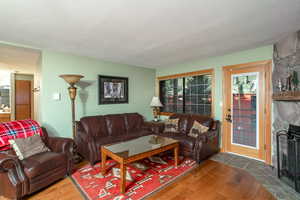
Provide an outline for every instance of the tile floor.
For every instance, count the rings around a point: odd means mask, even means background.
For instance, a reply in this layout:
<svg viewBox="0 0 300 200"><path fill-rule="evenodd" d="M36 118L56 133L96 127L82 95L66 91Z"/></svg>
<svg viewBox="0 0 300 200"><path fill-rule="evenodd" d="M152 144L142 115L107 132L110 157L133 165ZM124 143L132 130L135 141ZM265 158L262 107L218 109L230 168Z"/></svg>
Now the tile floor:
<svg viewBox="0 0 300 200"><path fill-rule="evenodd" d="M271 193L279 200L300 200L300 193L298 193L292 188L283 182L278 179L276 175L275 169L259 161L227 153L218 153L210 159L212 160L226 164L230 166L240 168L245 170L253 176Z"/></svg>

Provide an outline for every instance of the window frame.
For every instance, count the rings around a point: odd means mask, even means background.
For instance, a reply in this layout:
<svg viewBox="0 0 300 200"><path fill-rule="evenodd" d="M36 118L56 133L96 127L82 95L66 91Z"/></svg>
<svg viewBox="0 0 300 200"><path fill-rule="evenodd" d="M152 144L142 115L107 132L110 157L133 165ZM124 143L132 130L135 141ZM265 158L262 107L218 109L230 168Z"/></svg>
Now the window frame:
<svg viewBox="0 0 300 200"><path fill-rule="evenodd" d="M212 100L211 105L211 113L210 117L214 118L215 111L214 106L215 108L215 78L214 69L212 68L210 69L208 69L196 71L183 73L170 75L157 77L157 91L159 98L160 96L160 81L168 80L173 79L181 78L186 77L204 75L211 75L211 96ZM160 115L169 116L175 113L171 112L160 112Z"/></svg>

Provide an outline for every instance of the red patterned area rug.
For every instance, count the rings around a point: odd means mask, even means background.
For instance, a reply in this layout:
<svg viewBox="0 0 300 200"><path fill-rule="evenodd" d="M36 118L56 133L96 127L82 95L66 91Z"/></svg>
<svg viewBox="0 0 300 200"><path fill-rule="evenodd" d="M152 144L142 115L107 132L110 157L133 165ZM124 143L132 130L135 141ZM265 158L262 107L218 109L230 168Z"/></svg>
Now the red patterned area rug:
<svg viewBox="0 0 300 200"><path fill-rule="evenodd" d="M174 166L174 161L172 157L168 156L162 157L152 157L127 165L126 184L126 193L122 195L119 191L120 189L119 180L119 164L112 160L107 161L107 165L109 169L104 177L100 173L101 167L99 163L93 166L93 167L88 164L76 170L72 177L73 182L76 184L86 198L92 200L133 200L142 199L151 194L159 190L197 166L196 162L194 160L181 158L180 164L176 169Z"/></svg>

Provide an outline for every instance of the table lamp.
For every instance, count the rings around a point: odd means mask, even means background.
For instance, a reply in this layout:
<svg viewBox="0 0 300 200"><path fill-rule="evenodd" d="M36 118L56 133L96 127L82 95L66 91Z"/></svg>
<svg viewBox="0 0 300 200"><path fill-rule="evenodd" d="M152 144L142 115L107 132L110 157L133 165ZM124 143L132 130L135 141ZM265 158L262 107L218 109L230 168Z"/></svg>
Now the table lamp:
<svg viewBox="0 0 300 200"><path fill-rule="evenodd" d="M153 110L154 121L159 121L159 117L158 117L160 113L160 107L162 107L163 106L158 97L154 96L152 99L151 104L150 102L150 106L154 109Z"/></svg>

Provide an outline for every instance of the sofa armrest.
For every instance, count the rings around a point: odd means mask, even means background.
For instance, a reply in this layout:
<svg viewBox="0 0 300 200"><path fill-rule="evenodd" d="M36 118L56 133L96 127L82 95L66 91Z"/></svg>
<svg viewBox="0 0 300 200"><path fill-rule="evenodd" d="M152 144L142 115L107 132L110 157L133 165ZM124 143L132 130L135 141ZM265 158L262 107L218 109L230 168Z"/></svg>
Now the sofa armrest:
<svg viewBox="0 0 300 200"><path fill-rule="evenodd" d="M53 152L65 154L66 155L68 159L68 163L67 170L69 175L72 173L73 167L74 147L74 142L73 140L69 138L55 137L49 137L48 140L48 145L49 147Z"/></svg>
<svg viewBox="0 0 300 200"><path fill-rule="evenodd" d="M219 123L221 123L217 120L215 121L213 121L211 128L212 131L215 131L219 129Z"/></svg>
<svg viewBox="0 0 300 200"><path fill-rule="evenodd" d="M218 121L214 121L212 128L208 131L198 136L197 141L201 140L206 143L211 141L216 140L219 144L219 130L220 122Z"/></svg>
<svg viewBox="0 0 300 200"><path fill-rule="evenodd" d="M213 140L217 139L217 141L219 137L218 134L218 130L212 130L201 134L197 137L197 141L202 141L204 143L208 143Z"/></svg>
<svg viewBox="0 0 300 200"><path fill-rule="evenodd" d="M164 123L162 122L144 122L143 127L144 130L146 130L156 133L162 133L164 129Z"/></svg>
<svg viewBox="0 0 300 200"><path fill-rule="evenodd" d="M29 186L29 182L27 177L24 172L23 167L20 161L17 156L9 155L5 153L1 152L0 153L0 176L1 178L0 182L0 187L2 191L0 191L0 195L13 197L16 198L26 195L28 192Z"/></svg>
<svg viewBox="0 0 300 200"><path fill-rule="evenodd" d="M215 130L211 130L204 133L198 136L196 139L194 150L195 152L195 160L199 163L203 160L211 156L216 153L220 150L219 139L219 123L220 122L216 121L217 122L216 126L217 125Z"/></svg>
<svg viewBox="0 0 300 200"><path fill-rule="evenodd" d="M8 172L8 170L15 168L21 168L22 165L21 165L20 161L17 156L15 156L1 152L0 153L0 173L7 172ZM20 171L22 171L21 169Z"/></svg>
<svg viewBox="0 0 300 200"><path fill-rule="evenodd" d="M73 152L74 142L73 140L69 138L55 137L49 137L48 140L48 145L49 147L53 152L62 153L66 154L71 156Z"/></svg>
<svg viewBox="0 0 300 200"><path fill-rule="evenodd" d="M86 132L82 125L81 126L81 122L80 121L76 121L75 124L76 129L75 142L75 144L77 140L82 140L86 142L89 142L94 140L94 137Z"/></svg>

